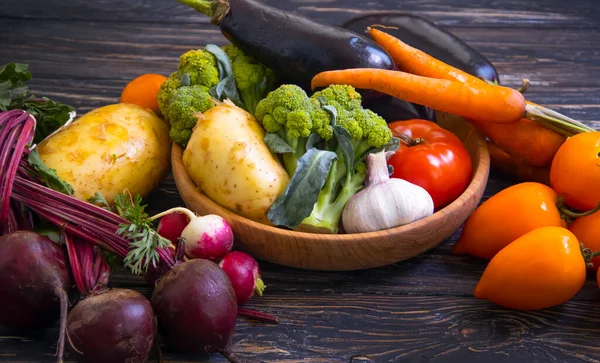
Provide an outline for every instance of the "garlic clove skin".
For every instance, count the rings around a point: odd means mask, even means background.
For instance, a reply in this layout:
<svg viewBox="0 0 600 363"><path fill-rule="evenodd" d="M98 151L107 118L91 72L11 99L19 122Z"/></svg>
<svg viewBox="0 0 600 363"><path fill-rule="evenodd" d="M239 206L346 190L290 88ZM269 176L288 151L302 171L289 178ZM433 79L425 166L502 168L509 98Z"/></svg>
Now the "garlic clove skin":
<svg viewBox="0 0 600 363"><path fill-rule="evenodd" d="M432 198L424 188L404 180L396 178L392 178L383 182L377 183L365 188L352 197L345 207L342 216L342 222L346 233L359 233L377 231L407 224L431 215L434 211L434 204Z"/></svg>

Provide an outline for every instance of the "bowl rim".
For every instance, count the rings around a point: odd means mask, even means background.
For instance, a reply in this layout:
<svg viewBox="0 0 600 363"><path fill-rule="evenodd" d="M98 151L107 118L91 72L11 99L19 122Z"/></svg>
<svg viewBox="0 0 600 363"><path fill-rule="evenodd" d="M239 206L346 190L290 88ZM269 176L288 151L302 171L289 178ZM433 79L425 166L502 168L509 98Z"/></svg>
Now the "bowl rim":
<svg viewBox="0 0 600 363"><path fill-rule="evenodd" d="M335 240L340 243L355 243L357 238L364 240L377 238L384 234L398 234L423 227L431 223L439 222L449 213L462 207L473 195L477 194L478 185L473 184L477 180L487 180L490 169L490 158L486 141L483 137L473 126L469 124L477 140L477 147L478 163L472 162L474 166L470 182L465 190L454 201L425 218L400 226L376 231L353 233L325 234L297 231L264 224L239 215L220 205L198 190L196 184L192 181L183 164L182 158L184 149L179 145L172 143L171 156L173 165L177 165L173 161L178 161L185 178L178 181L188 184L202 202L210 205L209 209L218 210L220 215L233 219L237 223L245 224L247 228L266 231L271 234L281 236L289 240L290 238L306 240Z"/></svg>

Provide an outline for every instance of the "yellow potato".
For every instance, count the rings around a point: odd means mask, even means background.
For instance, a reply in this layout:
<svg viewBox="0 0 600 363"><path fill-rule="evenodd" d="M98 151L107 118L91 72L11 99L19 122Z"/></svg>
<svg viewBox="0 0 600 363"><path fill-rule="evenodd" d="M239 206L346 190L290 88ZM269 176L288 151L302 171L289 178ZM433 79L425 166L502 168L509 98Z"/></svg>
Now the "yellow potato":
<svg viewBox="0 0 600 363"><path fill-rule="evenodd" d="M74 197L85 201L97 192L101 193L110 204L116 195L127 189L133 195L138 194L145 196L158 185L160 181L170 170L170 149L171 143L168 127L163 120L150 111L132 104L113 104L90 111L54 135L42 141L38 147L41 160L55 170L60 178L71 184L75 192Z"/></svg>
<svg viewBox="0 0 600 363"><path fill-rule="evenodd" d="M237 214L261 223L270 224L267 215L268 210L273 202L284 189L289 181L289 175L263 141L265 133L261 126L252 115L240 108L224 103L210 109L203 114L199 114L199 119L183 154L183 163L190 177L202 192L215 202Z"/></svg>

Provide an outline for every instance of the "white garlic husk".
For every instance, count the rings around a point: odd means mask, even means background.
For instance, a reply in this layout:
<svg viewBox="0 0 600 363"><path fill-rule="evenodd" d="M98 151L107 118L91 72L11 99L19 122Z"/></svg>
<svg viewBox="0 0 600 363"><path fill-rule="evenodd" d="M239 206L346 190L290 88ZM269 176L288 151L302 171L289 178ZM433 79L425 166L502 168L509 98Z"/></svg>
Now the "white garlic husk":
<svg viewBox="0 0 600 363"><path fill-rule="evenodd" d="M434 210L434 204L430 195L424 188L402 179L394 178L389 178L386 153L382 152L367 155L367 175L364 188L351 198L345 207L342 216L343 229L348 233L357 233L377 231L408 224L433 214Z"/></svg>

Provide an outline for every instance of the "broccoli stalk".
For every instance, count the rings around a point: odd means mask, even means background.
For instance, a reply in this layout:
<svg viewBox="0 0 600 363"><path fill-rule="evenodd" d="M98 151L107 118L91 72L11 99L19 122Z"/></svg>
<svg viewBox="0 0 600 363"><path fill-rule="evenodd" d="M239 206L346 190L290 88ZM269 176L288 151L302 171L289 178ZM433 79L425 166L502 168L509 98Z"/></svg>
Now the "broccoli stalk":
<svg viewBox="0 0 600 363"><path fill-rule="evenodd" d="M347 203L356 193L364 188L365 175L364 163L359 163L358 167L348 169L344 167L339 167L340 164L339 159L333 163L324 186L319 195L310 215L303 220L300 226L296 227L294 230L317 233L338 233L339 225L343 211ZM339 171L343 169L349 170L344 174ZM340 180L344 181L340 189Z"/></svg>

